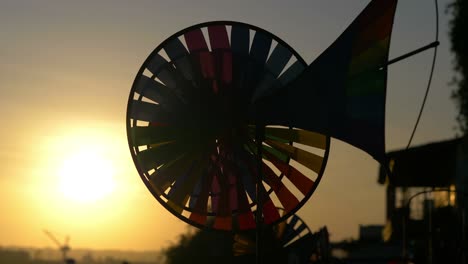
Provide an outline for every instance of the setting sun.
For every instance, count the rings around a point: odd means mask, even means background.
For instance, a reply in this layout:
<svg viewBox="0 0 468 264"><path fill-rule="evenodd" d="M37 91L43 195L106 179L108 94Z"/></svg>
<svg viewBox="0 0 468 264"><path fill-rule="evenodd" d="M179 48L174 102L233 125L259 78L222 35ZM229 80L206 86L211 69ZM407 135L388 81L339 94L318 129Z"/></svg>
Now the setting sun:
<svg viewBox="0 0 468 264"><path fill-rule="evenodd" d="M28 219L27 214L35 214L34 224L30 226L30 233L39 232L38 239L44 238L41 229L48 229L70 235L73 249L81 246L90 247L108 248L121 242L124 236L129 240L135 240L132 225L127 224L132 221L141 221L137 216L149 212L161 213L164 209L156 207L153 199L148 199L147 191L136 173L129 153L125 135L124 124L119 124L88 121L83 125L74 126L57 123L50 125L46 136L36 139L40 143L37 149L38 157L32 165L36 167L24 195L19 196L17 204L25 204L24 217L17 217L21 219ZM73 120L76 124L85 122L79 120ZM9 188L12 192L19 189ZM46 237L43 242L50 242Z"/></svg>
<svg viewBox="0 0 468 264"><path fill-rule="evenodd" d="M113 167L111 161L106 158L95 150L91 149L87 149L83 148L65 158L59 169L58 174L60 178L60 190L64 195L66 197L77 202L93 202L102 198L108 195L112 192L114 187L113 172Z"/></svg>

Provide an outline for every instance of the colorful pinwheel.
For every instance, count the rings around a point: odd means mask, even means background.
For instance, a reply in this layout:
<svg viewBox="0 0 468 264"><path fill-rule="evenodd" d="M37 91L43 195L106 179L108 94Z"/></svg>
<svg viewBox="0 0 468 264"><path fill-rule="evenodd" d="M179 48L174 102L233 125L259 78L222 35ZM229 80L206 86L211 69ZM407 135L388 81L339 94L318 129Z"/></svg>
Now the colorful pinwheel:
<svg viewBox="0 0 468 264"><path fill-rule="evenodd" d="M223 230L243 230L256 228L253 211L257 209L258 144L256 133L255 102L281 89L301 74L307 66L302 58L286 43L272 34L261 29L244 23L221 21L196 25L178 32L160 44L144 63L137 75L129 97L127 117L128 140L133 158L142 180L158 201L179 218L195 226ZM265 123L262 145L261 183L258 187L264 193L262 201L263 219L266 224L275 223L284 219L299 209L313 193L323 174L329 152L329 137L310 131ZM281 217L277 207L285 208L286 214ZM278 103L277 108L285 107Z"/></svg>

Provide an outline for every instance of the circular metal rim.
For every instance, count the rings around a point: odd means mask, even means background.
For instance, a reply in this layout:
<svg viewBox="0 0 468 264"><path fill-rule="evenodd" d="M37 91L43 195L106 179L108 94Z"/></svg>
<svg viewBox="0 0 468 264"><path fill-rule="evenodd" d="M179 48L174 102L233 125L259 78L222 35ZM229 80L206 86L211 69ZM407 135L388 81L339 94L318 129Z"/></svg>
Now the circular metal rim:
<svg viewBox="0 0 468 264"><path fill-rule="evenodd" d="M194 29L217 25L223 25L227 26L240 25L248 28L257 32L259 31L267 34L274 40L289 49L299 62L307 66L307 64L300 54L282 39L268 31L256 26L247 23L225 20L219 20L196 24L181 30L173 34L158 45L150 54L143 63L137 73L132 85L127 102L126 121L127 140L128 144L134 164L142 181L153 196L165 209L181 220L193 226L203 229L209 229L224 232L227 230L216 229L193 221L179 213L175 212L175 210L167 205L167 202L160 198L158 194L153 189L144 176L144 173L138 165L137 156L134 152L131 143L131 138L130 134L131 122L129 107L133 99L133 95L136 89L136 84L143 73L147 64L159 53L168 42ZM330 146L330 136L324 135L326 138L326 148L324 149L323 160L321 168L317 174L317 178L314 180L314 184L310 191L303 198L294 209L285 214L268 225L274 225L286 220L300 209L310 198L318 186L320 182L326 167L328 159ZM237 231L238 230L231 230L227 232ZM250 230L248 229L239 229L242 230ZM256 204L256 200L252 203Z"/></svg>

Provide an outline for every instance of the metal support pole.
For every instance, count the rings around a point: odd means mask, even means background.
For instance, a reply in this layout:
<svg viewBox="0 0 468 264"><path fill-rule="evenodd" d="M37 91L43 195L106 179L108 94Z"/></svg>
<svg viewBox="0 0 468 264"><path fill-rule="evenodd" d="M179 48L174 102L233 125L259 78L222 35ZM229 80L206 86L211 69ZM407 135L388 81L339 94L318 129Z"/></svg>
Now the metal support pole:
<svg viewBox="0 0 468 264"><path fill-rule="evenodd" d="M257 123L256 128L256 136L257 158L257 176L256 183L257 181L256 192L257 199L256 222L256 263L258 264L262 263L262 258L263 254L262 249L262 244L263 218L262 214L263 212L263 189L261 188L262 184L262 177L263 179L262 170L263 165L262 158L262 143L264 139L264 134L265 126Z"/></svg>
<svg viewBox="0 0 468 264"><path fill-rule="evenodd" d="M466 236L468 235L466 232L466 222L465 211L466 206L464 202L463 201L463 206L461 212L461 219L462 223L461 232L462 236L461 241L461 262L459 263L467 263L466 254L466 247L467 249L466 242Z"/></svg>
<svg viewBox="0 0 468 264"><path fill-rule="evenodd" d="M388 61L383 65L380 67L384 67L400 61L417 54L429 49L437 47L440 43L439 41L434 41L434 42L415 50L400 56L395 58Z"/></svg>
<svg viewBox="0 0 468 264"><path fill-rule="evenodd" d="M407 255L407 235L406 231L407 227L406 228L407 222L407 220L406 211L403 212L402 221L402 255L404 263L408 262L407 261L408 256ZM403 209L406 210L407 208Z"/></svg>
<svg viewBox="0 0 468 264"><path fill-rule="evenodd" d="M432 217L433 211L433 199L432 202L429 203L428 207L428 262L426 263L431 264L433 263L433 235L432 231L433 227L433 221Z"/></svg>

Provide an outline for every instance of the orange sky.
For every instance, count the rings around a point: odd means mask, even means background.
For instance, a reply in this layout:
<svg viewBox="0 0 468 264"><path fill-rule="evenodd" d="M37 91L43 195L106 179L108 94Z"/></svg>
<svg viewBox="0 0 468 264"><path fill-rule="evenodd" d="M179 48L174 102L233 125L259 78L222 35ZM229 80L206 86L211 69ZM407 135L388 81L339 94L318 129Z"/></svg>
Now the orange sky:
<svg viewBox="0 0 468 264"><path fill-rule="evenodd" d="M135 74L150 52L163 40L179 30L196 23L214 20L236 20L259 26L279 36L297 50L306 61L310 62L333 41L368 2L339 0L299 1L292 3L281 1L201 1L189 5L180 1L101 1L97 4L91 1L12 1L2 1L0 8L0 107L3 124L0 134L0 245L53 246L41 229L48 229L56 233L59 239L70 234L72 247L157 250L186 230L187 226L160 206L142 183L133 165L126 140L125 117L127 99ZM376 185L378 163L361 151L333 140L327 169L315 194L298 213L313 230L327 224L334 240L357 236L358 224L384 224L384 187ZM426 52L389 68L387 111L387 150L401 148L406 145L422 99L430 66L431 52ZM432 88L414 144L450 138L455 134L455 107L450 99L451 59L447 37L447 16L441 11L441 46ZM61 167L83 150L98 153L95 159L112 164L112 190L95 202L78 201L63 194ZM394 29L390 57L395 57L433 41L433 5L425 0L399 2ZM442 11L448 1L440 1Z"/></svg>

